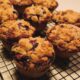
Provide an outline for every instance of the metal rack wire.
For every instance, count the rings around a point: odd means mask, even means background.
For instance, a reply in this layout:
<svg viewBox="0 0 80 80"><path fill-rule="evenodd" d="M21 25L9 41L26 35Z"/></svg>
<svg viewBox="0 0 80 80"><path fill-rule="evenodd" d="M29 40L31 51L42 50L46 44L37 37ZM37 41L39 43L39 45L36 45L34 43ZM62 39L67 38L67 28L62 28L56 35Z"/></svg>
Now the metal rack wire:
<svg viewBox="0 0 80 80"><path fill-rule="evenodd" d="M70 60L68 60L64 62L64 60L59 59L61 60L57 59L56 59L54 64L50 67L50 69L47 74L46 77L44 76L39 80L80 80L80 53L77 53L77 54L71 57ZM2 48L2 44L0 41L0 80L25 80L18 72L14 63L13 60L11 60L9 56L5 56L5 54L4 54L2 49L3 47Z"/></svg>

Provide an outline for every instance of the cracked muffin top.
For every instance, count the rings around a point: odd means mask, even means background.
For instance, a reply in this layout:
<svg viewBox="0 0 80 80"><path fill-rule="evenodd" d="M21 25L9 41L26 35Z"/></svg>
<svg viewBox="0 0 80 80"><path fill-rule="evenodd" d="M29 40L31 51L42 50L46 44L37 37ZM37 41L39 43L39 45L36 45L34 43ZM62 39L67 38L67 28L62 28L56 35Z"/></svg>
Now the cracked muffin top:
<svg viewBox="0 0 80 80"><path fill-rule="evenodd" d="M0 4L0 23L4 22L4 21L17 19L18 15L17 16L17 11L12 7L14 6L4 3L2 4Z"/></svg>
<svg viewBox="0 0 80 80"><path fill-rule="evenodd" d="M52 9L56 8L58 4L56 0L32 0L34 4L39 5L41 5L47 7L48 9Z"/></svg>
<svg viewBox="0 0 80 80"><path fill-rule="evenodd" d="M32 27L30 23L26 21L22 20L10 20L8 21L7 21L0 25L0 38L3 39L11 39L9 38L13 39L16 38L27 37L32 36L33 32L34 34L35 29L36 28Z"/></svg>
<svg viewBox="0 0 80 80"><path fill-rule="evenodd" d="M53 26L53 28L48 30L47 32L47 36L49 40L53 43L53 45L57 46L58 49L65 52L76 52L80 51L80 28L74 25L70 24L58 24L60 25Z"/></svg>
<svg viewBox="0 0 80 80"><path fill-rule="evenodd" d="M21 6L30 5L32 4L32 0L10 0L13 5L17 5Z"/></svg>
<svg viewBox="0 0 80 80"><path fill-rule="evenodd" d="M42 23L40 22L45 22L50 20L52 15L50 11L49 12L48 8L38 5L36 6L32 5L32 6L26 8L24 12L24 18L35 22Z"/></svg>
<svg viewBox="0 0 80 80"><path fill-rule="evenodd" d="M68 10L64 11L57 11L53 13L53 17L52 18L55 22L60 23L69 23L73 24L80 23L80 13L72 10Z"/></svg>
<svg viewBox="0 0 80 80"><path fill-rule="evenodd" d="M17 60L21 60L22 61L21 59L23 58L24 61L24 57L26 59L26 63L28 61L30 63L35 63L33 64L40 63L41 63L49 61L49 59L52 59L50 58L54 56L54 51L53 47L51 43L45 39L40 37L35 37L37 38L28 37L30 38L24 38L20 39L18 43L14 44L14 45L11 50L12 50L13 54L14 56L15 54L15 59Z"/></svg>

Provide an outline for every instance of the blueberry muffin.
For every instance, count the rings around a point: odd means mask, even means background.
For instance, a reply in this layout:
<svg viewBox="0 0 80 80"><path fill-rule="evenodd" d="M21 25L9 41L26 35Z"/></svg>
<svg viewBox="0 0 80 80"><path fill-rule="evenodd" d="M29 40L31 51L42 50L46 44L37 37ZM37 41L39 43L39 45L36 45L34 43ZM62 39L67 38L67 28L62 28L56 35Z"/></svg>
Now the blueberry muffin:
<svg viewBox="0 0 80 80"><path fill-rule="evenodd" d="M56 22L57 23L68 23L77 25L80 24L80 13L72 10L67 10L63 11L57 11L53 13L53 15L52 20Z"/></svg>
<svg viewBox="0 0 80 80"><path fill-rule="evenodd" d="M35 5L41 5L46 7L51 10L54 10L58 5L57 1L55 0L32 0Z"/></svg>
<svg viewBox="0 0 80 80"><path fill-rule="evenodd" d="M80 28L74 25L70 24L61 24L54 26L50 29L47 31L47 38L51 41L55 48L57 56L64 58L69 58L69 56L71 56L75 53L79 52L80 50Z"/></svg>
<svg viewBox="0 0 80 80"><path fill-rule="evenodd" d="M9 46L11 46L14 42L23 37L28 37L32 36L33 32L34 34L35 29L36 28L32 27L30 23L26 21L22 20L11 20L7 21L0 25L0 38L2 41L4 45L4 47L9 48Z"/></svg>
<svg viewBox="0 0 80 80"><path fill-rule="evenodd" d="M4 4L0 4L0 23L4 23L2 22L9 20L14 20L18 18L18 16L17 12L13 7L13 6L9 4L3 3Z"/></svg>
<svg viewBox="0 0 80 80"><path fill-rule="evenodd" d="M30 20L36 23L41 23L46 22L50 20L52 16L51 12L48 10L49 9L40 5L35 5L37 6L33 5L31 6L26 8L24 12L24 17L26 20Z"/></svg>
<svg viewBox="0 0 80 80"><path fill-rule="evenodd" d="M19 40L19 42L14 44L11 50L14 57L14 59L16 63L17 67L21 74L22 74L29 77L39 77L45 74L49 68L49 67L52 63L53 61L51 60L54 60L54 53L55 55L53 47L51 43L45 39L40 37L34 37L36 38L29 37L31 38L23 38Z"/></svg>

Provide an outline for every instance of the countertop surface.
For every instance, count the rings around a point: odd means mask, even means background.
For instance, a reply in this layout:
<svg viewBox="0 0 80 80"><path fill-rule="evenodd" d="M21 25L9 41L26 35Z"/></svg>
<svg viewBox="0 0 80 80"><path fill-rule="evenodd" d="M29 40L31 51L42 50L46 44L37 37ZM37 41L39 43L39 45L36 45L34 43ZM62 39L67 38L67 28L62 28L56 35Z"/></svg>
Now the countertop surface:
<svg viewBox="0 0 80 80"><path fill-rule="evenodd" d="M59 6L58 6L57 10L64 10L69 9L74 10L80 12L80 0L56 0L59 2Z"/></svg>

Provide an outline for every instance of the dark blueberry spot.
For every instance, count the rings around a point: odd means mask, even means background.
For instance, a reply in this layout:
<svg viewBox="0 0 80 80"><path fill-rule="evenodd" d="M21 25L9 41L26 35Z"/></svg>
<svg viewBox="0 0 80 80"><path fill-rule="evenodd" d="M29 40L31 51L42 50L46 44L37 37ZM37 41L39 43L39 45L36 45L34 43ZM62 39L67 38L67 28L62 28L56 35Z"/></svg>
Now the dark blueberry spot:
<svg viewBox="0 0 80 80"><path fill-rule="evenodd" d="M29 50L34 50L38 45L38 43L36 43L36 40L31 40L30 43L34 46Z"/></svg>
<svg viewBox="0 0 80 80"><path fill-rule="evenodd" d="M39 18L41 16L38 14L35 15Z"/></svg>
<svg viewBox="0 0 80 80"><path fill-rule="evenodd" d="M65 18L62 19L66 22L67 22L69 21Z"/></svg>
<svg viewBox="0 0 80 80"><path fill-rule="evenodd" d="M46 35L45 31L40 30L36 30L34 36L34 37L37 36L45 37Z"/></svg>
<svg viewBox="0 0 80 80"><path fill-rule="evenodd" d="M25 26L25 29L28 30L30 28L27 26Z"/></svg>
<svg viewBox="0 0 80 80"><path fill-rule="evenodd" d="M19 29L22 25L22 23L18 23L18 24Z"/></svg>
<svg viewBox="0 0 80 80"><path fill-rule="evenodd" d="M38 43L36 43L34 44L32 49L34 50L38 45Z"/></svg>
<svg viewBox="0 0 80 80"><path fill-rule="evenodd" d="M33 44L33 47L29 50L35 50L35 49L38 45L38 43L34 43L36 44Z"/></svg>
<svg viewBox="0 0 80 80"><path fill-rule="evenodd" d="M80 22L80 19L78 19L77 22Z"/></svg>
<svg viewBox="0 0 80 80"><path fill-rule="evenodd" d="M17 14L17 12L15 11L12 12L15 14Z"/></svg>
<svg viewBox="0 0 80 80"><path fill-rule="evenodd" d="M43 11L43 14L46 14L46 11Z"/></svg>
<svg viewBox="0 0 80 80"><path fill-rule="evenodd" d="M23 14L24 18L26 19L27 18L27 14Z"/></svg>
<svg viewBox="0 0 80 80"><path fill-rule="evenodd" d="M30 61L30 58L27 56L23 57L20 59L20 60L25 63Z"/></svg>
<svg viewBox="0 0 80 80"><path fill-rule="evenodd" d="M23 56L22 54L16 54L15 56L14 54L14 59L15 57L16 61L20 61L24 63L31 61L29 60L31 59L27 56Z"/></svg>
<svg viewBox="0 0 80 80"><path fill-rule="evenodd" d="M64 28L64 25L61 25L62 28Z"/></svg>
<svg viewBox="0 0 80 80"><path fill-rule="evenodd" d="M20 61L20 60L22 57L22 55L18 53L14 55L14 57L16 61Z"/></svg>
<svg viewBox="0 0 80 80"><path fill-rule="evenodd" d="M42 9L44 15L46 12L45 10L42 6L41 10Z"/></svg>
<svg viewBox="0 0 80 80"><path fill-rule="evenodd" d="M36 40L30 40L30 42L33 46L36 42Z"/></svg>

